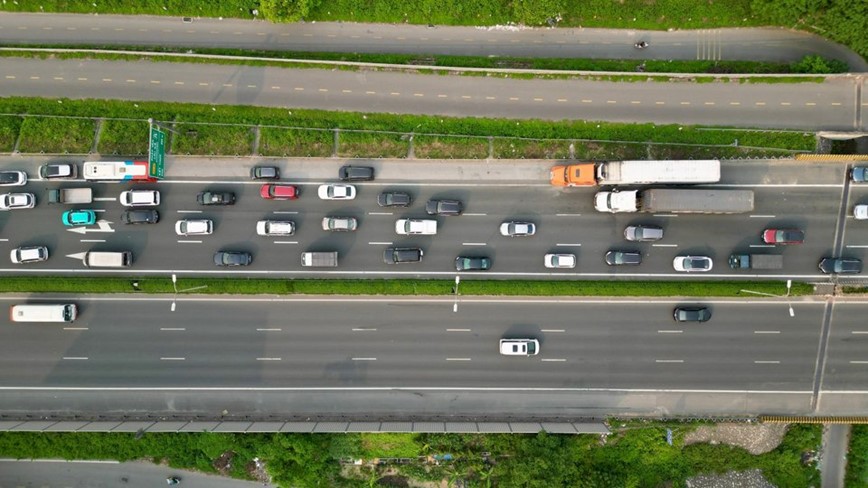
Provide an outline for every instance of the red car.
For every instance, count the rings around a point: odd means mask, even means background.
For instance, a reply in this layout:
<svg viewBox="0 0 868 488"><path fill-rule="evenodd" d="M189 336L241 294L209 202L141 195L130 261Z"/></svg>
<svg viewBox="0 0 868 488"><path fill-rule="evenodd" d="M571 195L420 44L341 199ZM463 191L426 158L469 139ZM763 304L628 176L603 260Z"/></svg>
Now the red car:
<svg viewBox="0 0 868 488"><path fill-rule="evenodd" d="M797 229L765 229L762 234L762 239L764 243L771 244L789 245L794 244L802 244L804 241L805 235L804 231Z"/></svg>
<svg viewBox="0 0 868 488"><path fill-rule="evenodd" d="M260 193L261 197L265 199L282 200L290 200L297 199L299 194L298 188L293 185L287 185L267 184L261 186Z"/></svg>

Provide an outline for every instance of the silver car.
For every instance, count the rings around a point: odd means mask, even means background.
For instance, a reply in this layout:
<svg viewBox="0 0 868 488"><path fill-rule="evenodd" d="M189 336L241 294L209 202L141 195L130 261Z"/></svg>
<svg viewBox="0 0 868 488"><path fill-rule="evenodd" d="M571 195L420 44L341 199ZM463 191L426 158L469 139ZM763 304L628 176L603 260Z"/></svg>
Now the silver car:
<svg viewBox="0 0 868 488"><path fill-rule="evenodd" d="M654 226L635 225L626 227L624 233L625 240L636 242L650 242L659 240L663 238L663 231L662 227Z"/></svg>

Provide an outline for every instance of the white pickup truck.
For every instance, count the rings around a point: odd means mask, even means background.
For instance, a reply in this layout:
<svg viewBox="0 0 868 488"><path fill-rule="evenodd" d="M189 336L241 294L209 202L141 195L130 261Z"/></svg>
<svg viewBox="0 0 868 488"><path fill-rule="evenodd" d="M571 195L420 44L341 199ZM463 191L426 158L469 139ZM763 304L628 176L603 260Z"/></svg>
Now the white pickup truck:
<svg viewBox="0 0 868 488"><path fill-rule="evenodd" d="M437 221L432 219L397 219L395 226L395 230L398 235L435 235L437 232Z"/></svg>

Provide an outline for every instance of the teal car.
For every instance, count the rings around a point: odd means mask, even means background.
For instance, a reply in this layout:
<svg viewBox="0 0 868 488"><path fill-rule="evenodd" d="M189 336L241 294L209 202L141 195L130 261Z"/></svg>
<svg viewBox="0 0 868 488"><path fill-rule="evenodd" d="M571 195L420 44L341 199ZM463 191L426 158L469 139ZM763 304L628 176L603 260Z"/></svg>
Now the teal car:
<svg viewBox="0 0 868 488"><path fill-rule="evenodd" d="M92 225L96 222L96 215L94 211L90 210L71 210L63 213L62 216L62 221L65 226Z"/></svg>

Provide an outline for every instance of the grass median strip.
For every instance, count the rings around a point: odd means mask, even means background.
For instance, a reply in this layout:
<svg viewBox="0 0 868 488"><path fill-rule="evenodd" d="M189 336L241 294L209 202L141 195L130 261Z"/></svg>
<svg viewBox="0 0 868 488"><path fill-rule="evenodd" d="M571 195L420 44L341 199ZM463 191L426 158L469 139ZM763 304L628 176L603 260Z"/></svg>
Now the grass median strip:
<svg viewBox="0 0 868 488"><path fill-rule="evenodd" d="M337 131L337 154L343 157L406 157L412 136L416 157L471 158L487 157L490 137L495 158L564 158L569 156L571 145L577 158L624 159L649 157L659 159L774 157L790 157L793 153L814 151L816 137L810 132L715 128L681 125L634 124L577 120L565 121L495 119L291 109L246 106L99 100L82 100L9 97L0 99L0 147L11 147L21 133L20 153L43 152L80 154L88 152L94 138L94 120L103 119L98 150L102 154L145 154L147 147L147 121L149 117L175 128L179 132L170 134L170 147L173 154L251 155L254 127L261 130L260 151L263 155L284 156L320 156L332 154Z"/></svg>
<svg viewBox="0 0 868 488"><path fill-rule="evenodd" d="M819 83L825 80L823 74L843 73L848 71L847 64L839 61L820 59L813 71L806 68L817 55L790 64L746 61L638 60L572 58L540 58L484 57L440 55L275 51L195 48L191 49L130 46L83 46L42 45L38 46L7 46L0 53L0 57L26 57L49 59L93 59L123 61L142 61L267 66L294 69L384 70L389 71L401 69L420 74L456 75L530 79L586 79L628 82L683 82L692 78L667 76L673 74L715 75L692 80L697 82L732 81L755 83ZM746 77L734 76L739 74L778 75ZM780 76L785 75L803 75L817 72L818 76ZM365 66L333 63L370 63ZM45 49L58 51L37 51L33 49ZM500 72L495 70L526 70Z"/></svg>
<svg viewBox="0 0 868 488"><path fill-rule="evenodd" d="M606 281L478 280L466 279L460 283L459 295L486 296L566 296L731 297L757 297L756 293L745 293L741 290L772 295L785 295L786 285L778 281ZM454 280L314 279L196 278L178 277L177 288L183 295L184 290L194 289L196 294L268 294L277 295L300 294L333 295L395 295L406 296L417 295L446 296L454 294ZM125 293L134 292L171 294L175 291L170 277L156 278L47 277L19 276L0 279L0 293ZM791 295L798 296L812 294L813 288L809 283L793 283Z"/></svg>

